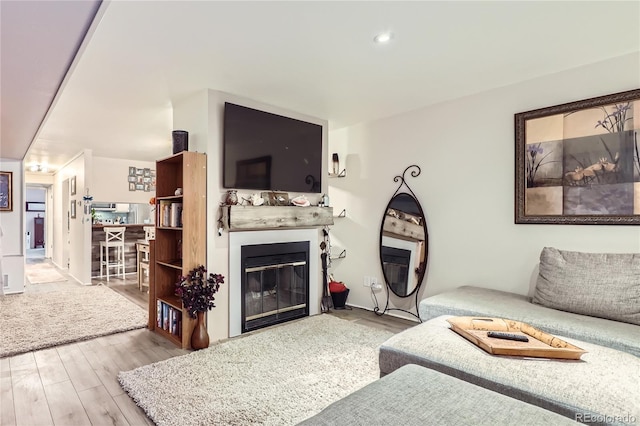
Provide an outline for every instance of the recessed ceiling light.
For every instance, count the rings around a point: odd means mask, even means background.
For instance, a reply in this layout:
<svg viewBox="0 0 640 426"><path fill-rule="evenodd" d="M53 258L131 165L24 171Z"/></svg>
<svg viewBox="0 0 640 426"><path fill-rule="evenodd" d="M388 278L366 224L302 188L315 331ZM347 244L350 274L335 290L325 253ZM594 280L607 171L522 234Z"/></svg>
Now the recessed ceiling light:
<svg viewBox="0 0 640 426"><path fill-rule="evenodd" d="M385 44L390 42L393 37L393 33L389 32L378 33L374 38L374 42L380 44Z"/></svg>

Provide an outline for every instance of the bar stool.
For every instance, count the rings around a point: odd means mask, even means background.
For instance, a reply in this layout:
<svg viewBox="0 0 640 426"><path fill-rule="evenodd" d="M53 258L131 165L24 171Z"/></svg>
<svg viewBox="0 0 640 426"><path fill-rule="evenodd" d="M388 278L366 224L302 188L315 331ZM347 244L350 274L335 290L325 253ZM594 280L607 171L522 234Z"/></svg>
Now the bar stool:
<svg viewBox="0 0 640 426"><path fill-rule="evenodd" d="M116 266L116 277L122 270L122 278L125 279L125 235L126 227L105 227L103 229L105 233L105 240L100 242L100 276L103 277L103 268L106 268L107 281L109 281L109 269ZM111 258L111 249L115 248L114 259Z"/></svg>
<svg viewBox="0 0 640 426"><path fill-rule="evenodd" d="M140 292L145 285L145 276L149 276L150 259L149 256L149 240L155 239L155 226L144 226L143 229L145 233L145 240L140 240L136 243L137 255L138 283ZM148 283L146 285L148 288Z"/></svg>

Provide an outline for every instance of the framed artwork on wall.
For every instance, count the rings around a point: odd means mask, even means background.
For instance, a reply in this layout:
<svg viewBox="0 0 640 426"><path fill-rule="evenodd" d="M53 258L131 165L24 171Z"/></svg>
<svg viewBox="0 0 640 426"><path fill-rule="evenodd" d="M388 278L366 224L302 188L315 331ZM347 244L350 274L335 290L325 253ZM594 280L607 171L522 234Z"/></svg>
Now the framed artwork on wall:
<svg viewBox="0 0 640 426"><path fill-rule="evenodd" d="M12 172L0 172L0 211L13 211L13 203Z"/></svg>
<svg viewBox="0 0 640 426"><path fill-rule="evenodd" d="M26 202L26 211L44 212L45 210L46 204L43 202Z"/></svg>
<svg viewBox="0 0 640 426"><path fill-rule="evenodd" d="M76 217L76 205L75 200L71 200L70 203L70 217L73 219L77 218Z"/></svg>
<svg viewBox="0 0 640 426"><path fill-rule="evenodd" d="M76 176L72 176L70 180L70 195L76 195Z"/></svg>
<svg viewBox="0 0 640 426"><path fill-rule="evenodd" d="M515 224L640 224L640 147L637 139L640 128L640 88L628 91L515 114Z"/></svg>

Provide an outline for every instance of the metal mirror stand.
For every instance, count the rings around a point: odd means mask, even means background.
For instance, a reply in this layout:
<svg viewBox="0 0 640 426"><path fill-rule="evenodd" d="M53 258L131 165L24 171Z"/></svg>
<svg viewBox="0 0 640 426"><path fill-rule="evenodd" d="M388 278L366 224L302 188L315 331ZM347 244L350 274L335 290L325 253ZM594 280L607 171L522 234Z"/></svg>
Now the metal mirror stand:
<svg viewBox="0 0 640 426"><path fill-rule="evenodd" d="M414 193L407 183L405 176L410 171L411 177L417 177L421 172L420 166L412 165L405 169L401 176L394 176L394 182L400 182L385 210L381 224L379 249L381 266L386 284L386 300L384 310L376 305L373 310L380 317L389 311L402 311L415 317L421 322L418 309L419 290L425 275L428 255L428 234L424 212ZM407 298L414 295L416 313L400 308L389 308L391 294L401 298Z"/></svg>

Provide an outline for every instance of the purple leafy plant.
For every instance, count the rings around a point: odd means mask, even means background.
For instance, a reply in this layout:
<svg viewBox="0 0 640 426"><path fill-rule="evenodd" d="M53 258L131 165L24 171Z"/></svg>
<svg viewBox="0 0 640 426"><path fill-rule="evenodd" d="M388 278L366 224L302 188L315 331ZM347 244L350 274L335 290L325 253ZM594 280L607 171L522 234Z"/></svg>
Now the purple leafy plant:
<svg viewBox="0 0 640 426"><path fill-rule="evenodd" d="M215 307L215 299L214 295L218 292L220 285L224 283L224 277L219 274L210 273L207 277L207 271L205 267L201 265L191 270L187 276L180 276L176 285L176 293L181 299L184 307L192 318L196 318L198 312L204 312Z"/></svg>

